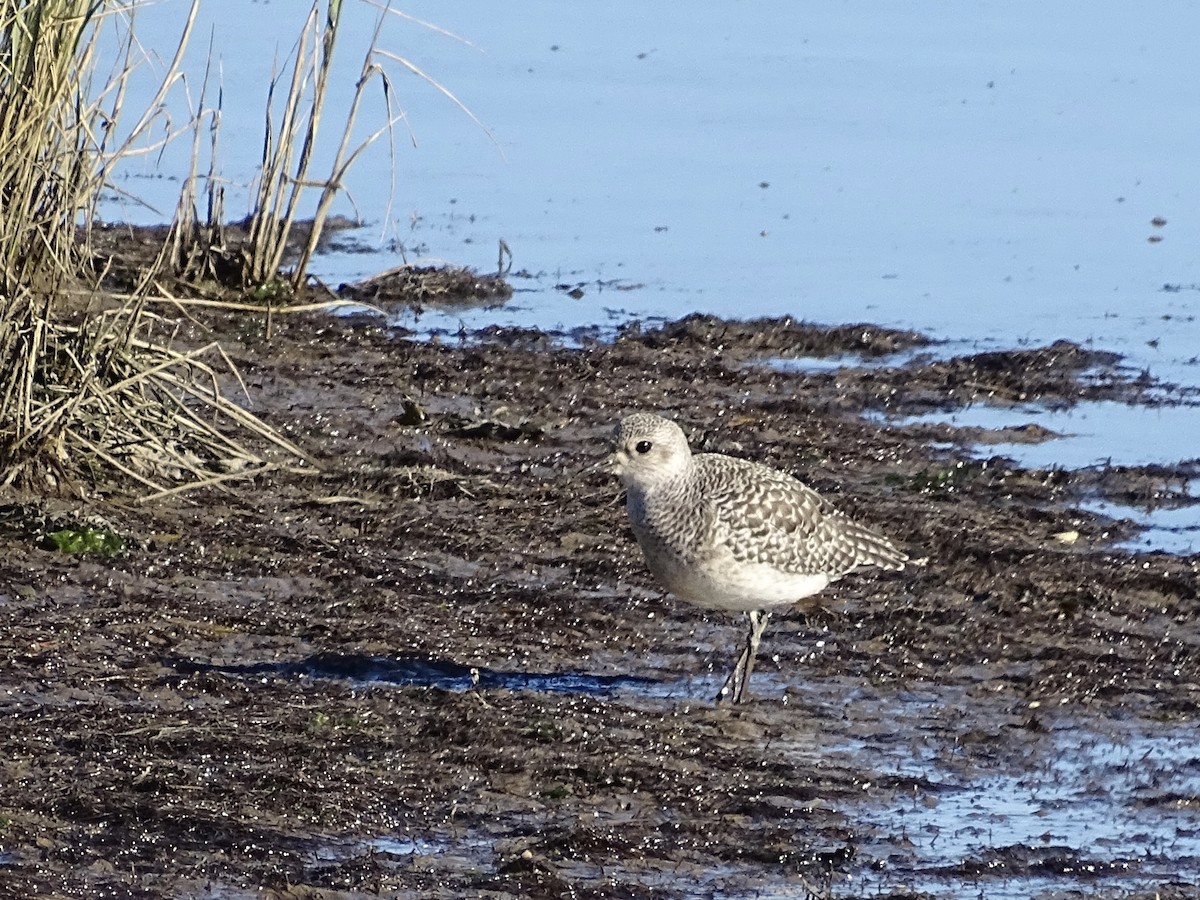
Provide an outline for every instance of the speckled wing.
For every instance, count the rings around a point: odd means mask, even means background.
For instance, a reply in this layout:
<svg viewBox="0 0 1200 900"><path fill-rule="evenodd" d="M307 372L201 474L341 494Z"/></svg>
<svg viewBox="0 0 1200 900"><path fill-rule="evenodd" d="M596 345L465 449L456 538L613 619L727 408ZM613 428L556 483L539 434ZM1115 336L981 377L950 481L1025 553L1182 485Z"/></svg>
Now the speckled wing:
<svg viewBox="0 0 1200 900"><path fill-rule="evenodd" d="M696 455L697 472L703 482L701 494L711 506L716 523L715 542L724 545L737 560L749 563L764 563L791 574L824 574L835 579L860 567L873 565L889 569L901 569L907 557L881 534L834 509L818 493L791 476L753 462L715 454Z"/></svg>

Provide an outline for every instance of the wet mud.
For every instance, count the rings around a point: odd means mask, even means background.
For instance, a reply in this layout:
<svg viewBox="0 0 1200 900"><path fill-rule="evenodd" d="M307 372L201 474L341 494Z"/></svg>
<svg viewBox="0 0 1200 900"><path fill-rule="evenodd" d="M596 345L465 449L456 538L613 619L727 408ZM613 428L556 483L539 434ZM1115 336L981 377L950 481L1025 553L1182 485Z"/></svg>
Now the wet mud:
<svg viewBox="0 0 1200 900"><path fill-rule="evenodd" d="M1136 526L1085 511L1095 496L1187 496L1185 469L1033 470L966 451L980 435L890 423L884 415L971 403L1137 401L1152 387L1113 358L1070 344L941 360L923 336L862 325L827 328L786 321L726 322L700 317L568 347L539 332L492 330L458 342L415 341L366 319L278 316L270 343L245 318L215 316L187 326L197 342L220 336L250 391L253 410L310 453L318 467L143 505L118 488L87 488L85 499L6 498L0 519L0 709L0 895L18 897L828 897L1197 897L1200 868L1200 653L1196 558L1115 549ZM677 417L697 447L751 457L792 472L900 542L926 565L844 580L815 606L773 618L754 679L754 701L732 709L712 704L743 626L664 597L643 568L612 478L594 467L616 418L638 408ZM124 539L116 556L66 554L46 543L47 531L74 521L101 521ZM792 356L846 356L839 368L800 372L777 363Z"/></svg>

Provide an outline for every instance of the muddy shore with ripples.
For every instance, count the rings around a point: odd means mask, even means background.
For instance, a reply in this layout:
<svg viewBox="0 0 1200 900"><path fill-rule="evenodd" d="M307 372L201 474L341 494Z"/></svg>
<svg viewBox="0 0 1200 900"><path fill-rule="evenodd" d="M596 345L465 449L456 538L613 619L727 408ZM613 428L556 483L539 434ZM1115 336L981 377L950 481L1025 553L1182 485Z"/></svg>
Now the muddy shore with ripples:
<svg viewBox="0 0 1200 900"><path fill-rule="evenodd" d="M493 331L446 343L416 341L363 320L281 315L270 343L240 318L215 316L204 325L223 339L249 390L253 410L311 454L317 468L142 506L115 490L76 500L6 499L0 511L0 708L0 895L19 897L881 897L1196 897L1200 859L1200 641L1196 558L1120 550L1136 526L1085 511L1096 496L1175 501L1191 473L1144 469L1032 470L965 450L981 436L890 417L969 404L1144 399L1151 386L1112 357L1073 344L945 358L920 335L859 325L828 328L775 320L738 324L700 317L568 347L540 332ZM743 626L663 597L641 564L613 478L594 468L616 419L637 408L675 416L698 448L754 458L790 471L928 562L903 572L850 577L826 593L820 606L773 618L754 679L755 701L733 709L712 704ZM116 557L72 556L45 547L47 523L95 516L126 540ZM777 365L777 358L843 357L835 368Z"/></svg>

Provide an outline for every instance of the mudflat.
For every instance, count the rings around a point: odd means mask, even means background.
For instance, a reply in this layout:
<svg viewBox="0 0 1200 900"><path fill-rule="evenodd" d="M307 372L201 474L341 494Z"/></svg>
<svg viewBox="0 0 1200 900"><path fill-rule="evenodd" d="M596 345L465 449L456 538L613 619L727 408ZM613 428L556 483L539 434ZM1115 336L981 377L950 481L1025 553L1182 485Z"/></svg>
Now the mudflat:
<svg viewBox="0 0 1200 900"><path fill-rule="evenodd" d="M988 437L936 424L900 425L887 416L975 404L1140 402L1150 387L1113 357L1072 344L946 358L921 335L861 325L821 327L780 320L737 323L701 317L568 345L542 332L493 330L442 342L415 340L364 319L281 314L269 343L249 317L216 314L189 325L183 339L221 339L248 389L248 406L312 457L259 479L143 504L121 486L80 486L83 499L6 498L0 510L0 709L0 895L18 897L964 897L1196 897L1200 862L1200 632L1196 558L1118 549L1135 526L1086 512L1085 500L1185 503L1188 472L1149 467L1034 470L968 453L963 443ZM744 624L664 597L645 569L626 523L617 480L596 467L614 422L637 409L677 419L697 448L753 458L796 474L846 511L884 531L925 565L844 579L811 608L772 618L747 705L713 705ZM61 553L45 535L83 521L120 535L125 549L112 556ZM838 357L840 366L787 366L796 357ZM1033 428L1004 440L1045 438Z"/></svg>

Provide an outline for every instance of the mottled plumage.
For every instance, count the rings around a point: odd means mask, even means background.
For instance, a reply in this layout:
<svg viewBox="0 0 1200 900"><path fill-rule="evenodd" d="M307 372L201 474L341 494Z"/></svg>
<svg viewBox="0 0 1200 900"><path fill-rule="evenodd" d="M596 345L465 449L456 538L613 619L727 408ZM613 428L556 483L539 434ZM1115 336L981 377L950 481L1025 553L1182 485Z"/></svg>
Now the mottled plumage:
<svg viewBox="0 0 1200 900"><path fill-rule="evenodd" d="M758 463L719 454L692 454L682 430L673 422L656 415L641 413L626 417L617 428L612 465L626 487L629 521L653 574L676 596L705 608L748 612L752 624L747 645L720 695L731 689L736 703L743 696L770 608L791 604L819 592L831 582L866 565L901 570L908 557L881 534L833 509L819 494L791 476Z"/></svg>

